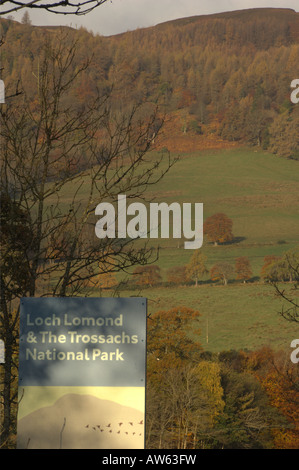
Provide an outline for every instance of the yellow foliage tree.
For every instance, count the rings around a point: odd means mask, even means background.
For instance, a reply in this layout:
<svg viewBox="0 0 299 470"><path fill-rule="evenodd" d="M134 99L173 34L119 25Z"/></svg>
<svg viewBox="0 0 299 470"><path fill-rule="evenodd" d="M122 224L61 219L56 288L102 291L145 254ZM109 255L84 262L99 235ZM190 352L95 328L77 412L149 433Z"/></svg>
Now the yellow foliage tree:
<svg viewBox="0 0 299 470"><path fill-rule="evenodd" d="M200 249L196 250L195 250L191 258L189 263L186 268L186 273L188 277L195 280L195 284L197 287L198 283L198 280L208 272L208 271L205 265L207 258L201 251Z"/></svg>

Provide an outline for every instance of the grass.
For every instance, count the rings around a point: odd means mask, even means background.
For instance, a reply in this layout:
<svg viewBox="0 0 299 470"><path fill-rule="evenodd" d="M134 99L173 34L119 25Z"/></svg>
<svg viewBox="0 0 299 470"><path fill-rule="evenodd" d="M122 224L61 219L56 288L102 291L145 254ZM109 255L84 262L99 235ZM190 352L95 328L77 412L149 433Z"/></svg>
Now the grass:
<svg viewBox="0 0 299 470"><path fill-rule="evenodd" d="M298 336L298 325L296 330L294 325L283 319L279 314L282 303L280 299L275 296L273 288L269 284L256 283L248 284L234 283L227 286L204 284L197 287L189 286L148 288L137 291L122 291L120 296L143 296L148 298L148 309L149 315L159 310L168 310L173 307L184 306L192 308L199 311L201 315L200 325L201 333L199 340L205 350L216 352L233 349L237 350L241 349L254 350L263 346L270 346L273 350L288 349L292 339ZM113 293L105 290L104 295L108 296Z"/></svg>

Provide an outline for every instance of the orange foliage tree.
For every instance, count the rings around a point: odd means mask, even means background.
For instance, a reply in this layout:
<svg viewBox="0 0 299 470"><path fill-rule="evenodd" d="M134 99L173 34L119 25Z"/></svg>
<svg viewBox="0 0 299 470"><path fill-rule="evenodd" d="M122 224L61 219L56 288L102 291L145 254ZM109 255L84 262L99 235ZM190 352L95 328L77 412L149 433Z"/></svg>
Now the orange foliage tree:
<svg viewBox="0 0 299 470"><path fill-rule="evenodd" d="M200 314L198 311L185 307L178 307L165 311L159 311L149 317L148 324L148 350L149 356L153 355L162 363L168 362L169 358L172 364L179 363L183 360L191 357L193 353L201 350L201 346L199 342L192 340L188 335L188 330L192 326L192 331L193 335L198 336L200 332L198 325Z"/></svg>
<svg viewBox="0 0 299 470"><path fill-rule="evenodd" d="M270 348L264 348L249 355L248 366L255 374L269 398L271 405L278 410L285 419L285 423L281 423L281 425L275 425L272 430L275 447L281 449L298 449L299 445L299 372L298 365L292 363L289 356L280 352L275 353Z"/></svg>
<svg viewBox="0 0 299 470"><path fill-rule="evenodd" d="M169 283L182 285L188 283L190 280L190 276L188 276L186 266L175 266L173 267L168 269L167 274L167 280Z"/></svg>
<svg viewBox="0 0 299 470"><path fill-rule="evenodd" d="M250 262L248 258L249 257L238 257L236 260L235 270L237 275L235 279L242 280L244 281L242 282L246 282L246 280L250 279L252 275L252 271L250 266Z"/></svg>
<svg viewBox="0 0 299 470"><path fill-rule="evenodd" d="M215 245L233 240L233 236L232 229L233 223L231 219L227 215L223 213L218 213L209 217L205 222L203 227L204 233L208 237L209 241L213 242Z"/></svg>
<svg viewBox="0 0 299 470"><path fill-rule="evenodd" d="M276 264L279 260L280 259L278 256L272 255L268 255L264 257L264 264L261 270L261 277L265 280L277 280L273 278L275 277L276 279L276 274L274 268Z"/></svg>
<svg viewBox="0 0 299 470"><path fill-rule="evenodd" d="M159 266L155 265L149 265L147 266L142 266L136 267L133 273L135 277L135 281L137 285L142 286L149 286L151 287L157 284L161 281L160 269Z"/></svg>
<svg viewBox="0 0 299 470"><path fill-rule="evenodd" d="M219 415L223 412L224 405L220 366L218 363L201 359L202 348L200 343L197 339L200 333L199 324L199 312L186 307L177 307L166 311L159 311L148 318L148 378L147 401L147 446L157 448L170 448L181 449L202 447L202 437L213 428Z"/></svg>

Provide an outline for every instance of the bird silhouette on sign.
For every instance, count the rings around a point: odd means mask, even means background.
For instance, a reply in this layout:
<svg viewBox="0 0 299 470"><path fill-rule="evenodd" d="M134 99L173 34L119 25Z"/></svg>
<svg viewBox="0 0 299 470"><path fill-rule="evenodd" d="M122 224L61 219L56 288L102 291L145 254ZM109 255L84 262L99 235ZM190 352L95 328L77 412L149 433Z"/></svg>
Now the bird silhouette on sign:
<svg viewBox="0 0 299 470"><path fill-rule="evenodd" d="M111 423L110 423L105 427L111 427Z"/></svg>
<svg viewBox="0 0 299 470"><path fill-rule="evenodd" d="M89 424L85 426L85 428L89 428Z"/></svg>
<svg viewBox="0 0 299 470"><path fill-rule="evenodd" d="M129 422L130 425L133 426L133 422Z"/></svg>
<svg viewBox="0 0 299 470"><path fill-rule="evenodd" d="M139 425L143 424L143 420L142 420L137 424L141 424Z"/></svg>
<svg viewBox="0 0 299 470"><path fill-rule="evenodd" d="M120 427L123 423L121 422L117 424L119 424Z"/></svg>

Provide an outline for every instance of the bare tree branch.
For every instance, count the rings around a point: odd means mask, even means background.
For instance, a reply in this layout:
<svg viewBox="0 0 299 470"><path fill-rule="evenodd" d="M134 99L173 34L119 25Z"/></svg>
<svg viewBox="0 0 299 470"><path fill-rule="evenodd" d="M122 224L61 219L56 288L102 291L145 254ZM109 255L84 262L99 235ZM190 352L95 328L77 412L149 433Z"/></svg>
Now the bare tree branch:
<svg viewBox="0 0 299 470"><path fill-rule="evenodd" d="M1 238L0 257L1 279L0 329L5 341L4 430L2 434L2 442L7 439L11 423L13 353L17 343L18 334L19 302L21 297L31 296L86 296L90 294L95 278L105 273L126 272L135 265L150 263L153 258L153 250L146 244L129 239L97 239L95 235L95 207L103 200L115 202L119 194L126 194L128 198L146 199L146 188L160 180L172 164L168 152L153 152L154 129L158 129L163 122L158 114L158 107L151 103L128 104L126 109L121 109L111 90L101 94L96 88L92 96L82 99L77 90L79 77L91 63L88 59L83 62L76 61L77 44L62 31L54 38L46 38L39 55L40 63L37 91L7 100L5 107L0 107L0 138L1 142L0 169L0 195L1 209L0 232ZM146 104L146 112L141 111Z"/></svg>
<svg viewBox="0 0 299 470"><path fill-rule="evenodd" d="M284 318L289 321L299 323L299 302L298 298L299 276L299 257L297 252L287 252L284 256L274 267L276 266L278 280L279 276L283 279L289 279L289 283L283 282L285 283L280 282L275 278L269 280L275 289L277 296L281 298L284 302L279 313Z"/></svg>
<svg viewBox="0 0 299 470"><path fill-rule="evenodd" d="M45 10L51 13L69 15L75 15L80 16L89 13L101 5L107 2L109 0L87 0L77 1L63 0L51 2L44 0L23 1L9 0L2 0L0 3L1 8L0 15L3 15L13 13L25 8Z"/></svg>

